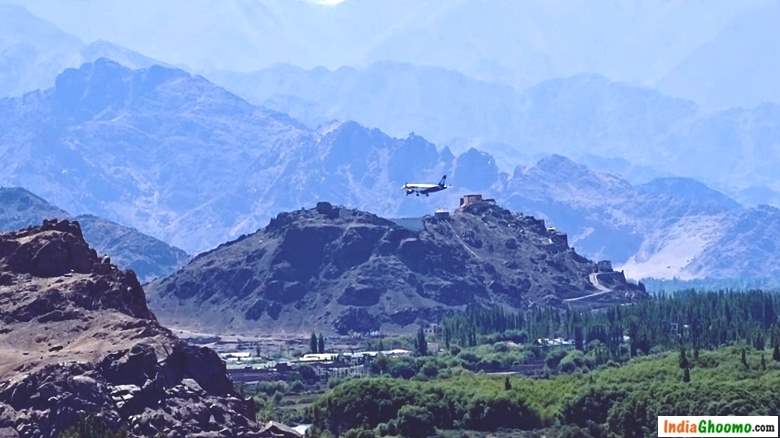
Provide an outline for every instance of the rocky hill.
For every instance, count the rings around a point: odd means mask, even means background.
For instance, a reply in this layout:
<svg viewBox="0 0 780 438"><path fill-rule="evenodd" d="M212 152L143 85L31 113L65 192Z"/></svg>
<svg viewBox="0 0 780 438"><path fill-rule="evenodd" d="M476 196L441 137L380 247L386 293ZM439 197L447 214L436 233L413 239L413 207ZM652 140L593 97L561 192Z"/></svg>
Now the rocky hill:
<svg viewBox="0 0 780 438"><path fill-rule="evenodd" d="M90 418L115 430L124 429L134 436L223 436L250 436L255 429L253 402L240 399L227 377L224 364L212 350L188 345L159 324L146 304L144 292L133 273L121 271L90 249L84 240L78 223L66 221L45 221L42 226L0 235L0 431L23 437L55 437L79 421Z"/></svg>
<svg viewBox="0 0 780 438"><path fill-rule="evenodd" d="M601 268L569 248L565 234L547 228L543 221L511 212L490 202L477 202L457 210L447 217L429 216L422 219L422 230L415 231L369 213L320 202L316 208L280 214L265 228L200 255L176 274L149 284L150 305L166 324L217 331L246 330L269 330L307 333L314 329L335 332L408 331L413 323L435 321L444 313L470 305L503 305L514 309L543 304L558 306L576 305L595 306L633 301L645 296L643 287L627 282L624 276L602 263Z"/></svg>
<svg viewBox="0 0 780 438"><path fill-rule="evenodd" d="M93 215L80 215L75 218L80 224L87 242L101 254L110 256L115 264L124 269L132 269L142 282L170 274L189 259L188 253L136 230ZM0 187L0 231L12 231L38 224L47 219L72 217L69 213L51 204L45 200L22 188L8 188Z"/></svg>

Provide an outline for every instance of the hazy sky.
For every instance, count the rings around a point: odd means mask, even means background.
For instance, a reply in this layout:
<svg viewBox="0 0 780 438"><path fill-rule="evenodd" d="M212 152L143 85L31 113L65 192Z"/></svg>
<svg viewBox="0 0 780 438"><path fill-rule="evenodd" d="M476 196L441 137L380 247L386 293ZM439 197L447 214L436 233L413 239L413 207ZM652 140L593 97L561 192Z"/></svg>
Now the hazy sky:
<svg viewBox="0 0 780 438"><path fill-rule="evenodd" d="M159 60L203 72L214 70L252 71L283 62L307 68L317 67L364 66L372 62L388 60L449 68L480 79L527 87L545 79L593 72L620 81L649 86L711 106L752 105L763 100L780 100L780 88L772 78L780 76L780 37L776 29L780 19L777 0L601 0L490 0L164 0L0 0L19 4L84 41L107 40Z"/></svg>

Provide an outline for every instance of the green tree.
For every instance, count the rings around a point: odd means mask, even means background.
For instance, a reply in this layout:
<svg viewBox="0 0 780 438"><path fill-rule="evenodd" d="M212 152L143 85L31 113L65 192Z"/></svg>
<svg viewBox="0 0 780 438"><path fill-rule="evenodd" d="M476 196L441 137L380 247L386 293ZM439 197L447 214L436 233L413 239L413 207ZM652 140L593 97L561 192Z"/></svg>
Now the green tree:
<svg viewBox="0 0 780 438"><path fill-rule="evenodd" d="M319 353L325 353L325 341L324 337L321 332L319 335L318 342L317 341L318 345L317 348Z"/></svg>
<svg viewBox="0 0 780 438"><path fill-rule="evenodd" d="M621 388L617 388L597 386L588 386L586 390L566 400L561 409L561 417L564 423L569 424L575 424L584 428L590 420L599 423L606 423L610 409L614 404L619 402L627 397L627 392Z"/></svg>
<svg viewBox="0 0 780 438"><path fill-rule="evenodd" d="M679 368L683 369L687 369L690 365L689 361L688 361L685 347L681 345L680 347L679 356Z"/></svg>
<svg viewBox="0 0 780 438"><path fill-rule="evenodd" d="M751 369L747 360L746 350L744 347L741 351L741 362L743 365L745 369Z"/></svg>
<svg viewBox="0 0 780 438"><path fill-rule="evenodd" d="M362 428L353 429L349 430L343 434L343 438L374 438L375 434L371 430L367 430Z"/></svg>
<svg viewBox="0 0 780 438"><path fill-rule="evenodd" d="M578 324L574 326L574 334L575 348L580 351L584 351L584 344L583 329L582 325Z"/></svg>
<svg viewBox="0 0 780 438"><path fill-rule="evenodd" d="M402 436L412 438L425 438L431 436L435 433L435 427L433 417L429 411L422 407L411 405L407 405L400 408L396 420L398 430Z"/></svg>
<svg viewBox="0 0 780 438"><path fill-rule="evenodd" d="M383 354L379 353L369 366L370 373L379 375L384 374L388 372L389 365L389 361L387 357Z"/></svg>
<svg viewBox="0 0 780 438"><path fill-rule="evenodd" d="M310 341L310 353L314 353L315 354L319 352L318 345L318 340L316 335L313 331L311 334Z"/></svg>
<svg viewBox="0 0 780 438"><path fill-rule="evenodd" d="M417 336L415 342L415 348L417 355L424 356L428 354L428 346L424 330L421 325L418 330Z"/></svg>
<svg viewBox="0 0 780 438"><path fill-rule="evenodd" d="M774 347L773 352L773 360L776 361L780 361L780 344L776 344Z"/></svg>
<svg viewBox="0 0 780 438"><path fill-rule="evenodd" d="M765 346L765 340L763 334L759 332L754 339L754 347L756 350L763 351Z"/></svg>
<svg viewBox="0 0 780 438"><path fill-rule="evenodd" d="M508 391L512 389L512 385L509 376L505 376L504 387L504 389Z"/></svg>

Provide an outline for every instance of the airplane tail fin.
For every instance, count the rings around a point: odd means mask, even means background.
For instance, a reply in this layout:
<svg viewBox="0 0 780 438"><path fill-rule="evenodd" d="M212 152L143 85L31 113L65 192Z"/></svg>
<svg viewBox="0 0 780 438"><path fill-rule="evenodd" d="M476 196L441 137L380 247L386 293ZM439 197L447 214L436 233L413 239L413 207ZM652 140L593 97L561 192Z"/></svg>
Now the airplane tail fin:
<svg viewBox="0 0 780 438"><path fill-rule="evenodd" d="M440 186L444 186L446 182L446 175L443 175L441 179L438 184Z"/></svg>

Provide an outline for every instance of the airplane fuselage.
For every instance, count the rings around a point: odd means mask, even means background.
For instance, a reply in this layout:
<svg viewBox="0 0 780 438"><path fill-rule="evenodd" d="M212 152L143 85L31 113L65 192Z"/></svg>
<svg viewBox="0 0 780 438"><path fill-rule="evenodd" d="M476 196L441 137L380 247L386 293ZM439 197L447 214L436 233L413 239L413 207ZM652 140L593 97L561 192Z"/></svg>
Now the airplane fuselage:
<svg viewBox="0 0 780 438"><path fill-rule="evenodd" d="M418 196L422 194L423 195L427 196L431 193L439 192L446 189L447 185L445 184L446 174L438 184L411 183L407 183L402 186L402 188L406 193L408 195L414 193Z"/></svg>

